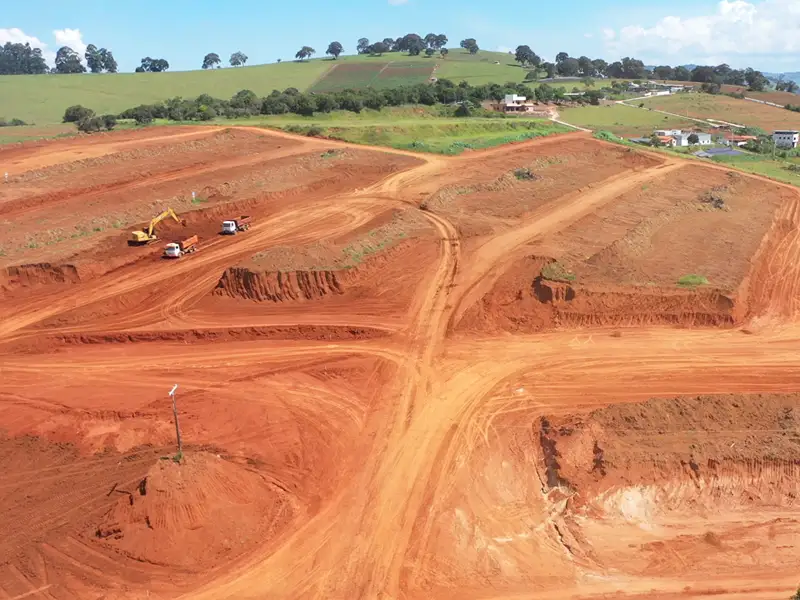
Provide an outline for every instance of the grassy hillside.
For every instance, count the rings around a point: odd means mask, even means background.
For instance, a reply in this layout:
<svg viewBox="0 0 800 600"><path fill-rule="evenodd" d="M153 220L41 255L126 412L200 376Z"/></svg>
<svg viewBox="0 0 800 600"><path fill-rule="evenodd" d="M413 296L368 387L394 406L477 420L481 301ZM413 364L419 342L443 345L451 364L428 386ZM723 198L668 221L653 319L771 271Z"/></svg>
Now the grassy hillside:
<svg viewBox="0 0 800 600"><path fill-rule="evenodd" d="M800 113L745 100L738 99L727 96L696 93L648 98L642 101L645 107L661 110L700 119L716 119L743 125L759 127L767 131L778 129L800 129Z"/></svg>
<svg viewBox="0 0 800 600"><path fill-rule="evenodd" d="M451 50L447 58L408 57L404 54L392 53L380 57L360 56L341 57L338 61L323 59L214 70L158 73L90 74L74 75L0 76L0 117L22 119L27 122L42 125L60 122L66 107L79 103L92 108L99 113L116 113L139 104L155 102L176 96L191 97L204 93L219 97L230 97L239 90L250 89L259 95L267 95L274 89L293 87L304 91L320 80L334 65L378 64L382 66L404 65L410 67L411 83L427 79L427 74L420 79L419 72L434 72L437 77L468 81L474 84L493 82L522 81L527 72L515 64L508 54L481 51L476 55L470 55L460 48ZM392 86L403 82L402 78L392 80Z"/></svg>
<svg viewBox="0 0 800 600"><path fill-rule="evenodd" d="M571 124L595 130L606 130L622 137L648 137L654 129L688 128L695 123L686 119L678 118L619 104L598 106L588 106L559 109L561 119Z"/></svg>

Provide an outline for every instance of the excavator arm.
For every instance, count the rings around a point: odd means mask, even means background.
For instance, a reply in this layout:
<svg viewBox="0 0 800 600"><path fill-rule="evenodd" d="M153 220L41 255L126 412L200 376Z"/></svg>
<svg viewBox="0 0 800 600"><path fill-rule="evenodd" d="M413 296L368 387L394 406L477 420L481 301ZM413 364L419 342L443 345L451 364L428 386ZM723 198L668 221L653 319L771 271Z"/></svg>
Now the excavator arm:
<svg viewBox="0 0 800 600"><path fill-rule="evenodd" d="M168 217L172 217L176 222L181 222L172 208L168 208L157 216L151 220L147 232L149 237L152 237L155 227L159 223Z"/></svg>
<svg viewBox="0 0 800 600"><path fill-rule="evenodd" d="M131 234L130 244L139 245L145 243L149 243L155 240L154 232L156 225L165 219L170 217L180 224L180 220L172 208L168 208L152 219L149 224L146 230L142 231L133 231Z"/></svg>

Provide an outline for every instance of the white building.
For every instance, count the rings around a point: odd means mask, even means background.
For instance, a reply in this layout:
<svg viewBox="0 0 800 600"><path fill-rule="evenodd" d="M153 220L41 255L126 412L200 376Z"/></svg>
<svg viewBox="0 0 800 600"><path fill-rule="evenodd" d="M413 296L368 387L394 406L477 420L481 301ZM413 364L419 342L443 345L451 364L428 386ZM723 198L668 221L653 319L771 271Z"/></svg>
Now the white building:
<svg viewBox="0 0 800 600"><path fill-rule="evenodd" d="M689 142L688 138L693 134L698 137L698 141L696 145L712 145L712 141L711 134L698 132L683 132L677 135L673 135L676 141L676 146L685 147L692 145Z"/></svg>
<svg viewBox="0 0 800 600"><path fill-rule="evenodd" d="M683 134L682 130L678 129L667 129L663 130L655 130L654 133L657 136L661 137L674 136L678 136Z"/></svg>
<svg viewBox="0 0 800 600"><path fill-rule="evenodd" d="M773 141L776 147L787 148L793 149L798 147L798 144L800 140L800 131L794 130L776 130L773 134Z"/></svg>

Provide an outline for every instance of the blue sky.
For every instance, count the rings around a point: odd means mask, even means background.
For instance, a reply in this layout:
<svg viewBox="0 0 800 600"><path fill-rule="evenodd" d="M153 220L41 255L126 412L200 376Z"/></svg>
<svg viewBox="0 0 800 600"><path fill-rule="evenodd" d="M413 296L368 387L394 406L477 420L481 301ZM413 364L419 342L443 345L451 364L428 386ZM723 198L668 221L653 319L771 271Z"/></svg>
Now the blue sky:
<svg viewBox="0 0 800 600"><path fill-rule="evenodd" d="M446 33L452 46L465 37L475 37L481 47L488 50L509 49L525 43L550 61L562 49L575 57L582 54L613 60L629 54L649 63L726 62L734 66L752 66L770 71L800 71L800 0L672 0L665 2L622 0L572 0L568 2L518 2L510 12L496 9L501 4L476 0L373 0L280 2L265 0L240 0L230 4L207 0L165 0L137 5L101 0L84 0L74 3L52 0L5 3L0 16L0 41L30 41L51 57L60 45L70 45L79 51L89 43L113 50L122 71L133 71L143 56L166 58L174 70L198 69L206 52L217 52L225 60L233 51L243 50L253 64L291 58L301 45L311 45L322 55L330 41L339 40L348 54L353 52L358 38L381 39L410 33Z"/></svg>

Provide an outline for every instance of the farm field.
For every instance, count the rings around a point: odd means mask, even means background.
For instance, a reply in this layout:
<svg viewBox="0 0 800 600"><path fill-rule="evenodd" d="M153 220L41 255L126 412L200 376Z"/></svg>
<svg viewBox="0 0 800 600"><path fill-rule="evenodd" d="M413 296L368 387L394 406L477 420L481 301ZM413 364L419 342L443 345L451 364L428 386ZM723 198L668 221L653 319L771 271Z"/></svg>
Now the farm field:
<svg viewBox="0 0 800 600"><path fill-rule="evenodd" d="M759 127L770 132L776 129L800 129L800 114L792 111L726 96L697 93L648 98L641 101L645 107L666 111L701 119L718 119L742 125Z"/></svg>
<svg viewBox="0 0 800 600"><path fill-rule="evenodd" d="M410 67L406 84L419 82L423 71L429 72L438 63L437 76L478 83L522 81L527 72L516 66L508 54L482 51L477 55L471 55L460 49L453 49L446 59L407 56L400 54L386 54L385 58L362 55L341 57L336 61L325 58L203 71L152 73L88 74L74 75L68 78L46 76L0 76L0 87L4 92L0 97L0 115L8 119L17 118L40 126L61 122L66 107L77 104L90 107L99 114L118 113L133 106L161 101L175 96L194 97L204 93L227 98L243 89L250 89L260 96L266 96L274 90L293 87L306 92L333 67L359 70L363 66L368 71L378 64L382 66L391 61ZM403 75L392 70L378 84L384 87L405 81Z"/></svg>
<svg viewBox="0 0 800 600"><path fill-rule="evenodd" d="M559 109L560 118L566 122L589 129L609 131L621 137L648 137L656 128L690 128L695 122L648 111L640 110L633 107L616 104L609 104L600 106L569 107Z"/></svg>
<svg viewBox="0 0 800 600"><path fill-rule="evenodd" d="M793 594L800 565L798 498L800 286L800 190L722 167L609 143L577 131L445 157L251 128L194 126L150 128L0 148L0 163L11 166L12 178L0 186L0 452L5 470L0 505L0 596L77 599L406 598L552 598L782 598ZM129 234L169 205L180 218L159 223L153 245L128 246ZM198 252L171 260L160 258L165 243L199 235ZM253 218L250 230L222 237L219 223L244 214ZM175 384L183 447L178 455L169 391Z"/></svg>

